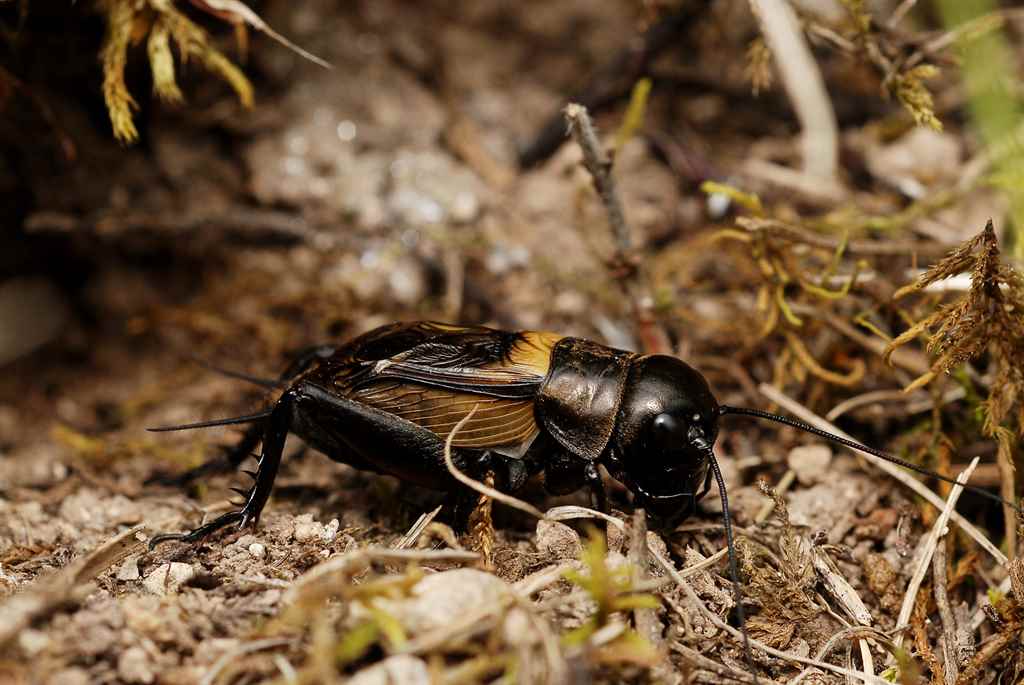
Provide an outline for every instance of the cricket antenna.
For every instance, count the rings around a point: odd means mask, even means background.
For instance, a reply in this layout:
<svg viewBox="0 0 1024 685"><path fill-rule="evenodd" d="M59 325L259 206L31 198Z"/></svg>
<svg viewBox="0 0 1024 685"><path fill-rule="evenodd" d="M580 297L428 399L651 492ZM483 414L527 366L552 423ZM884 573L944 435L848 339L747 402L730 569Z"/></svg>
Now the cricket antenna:
<svg viewBox="0 0 1024 685"><path fill-rule="evenodd" d="M190 360L208 370L226 377L246 382L261 387L268 389L280 389L282 385L280 381L262 378L237 371L217 366L197 356L191 355L186 355Z"/></svg>
<svg viewBox="0 0 1024 685"><path fill-rule="evenodd" d="M187 424L168 426L147 428L146 430L150 432L163 432L187 430L219 426L249 423L254 423L271 416L271 410L267 410L256 414L218 419Z"/></svg>
<svg viewBox="0 0 1024 685"><path fill-rule="evenodd" d="M726 538L730 575L733 586L734 598L736 604L737 616L741 631L746 661L753 677L754 685L758 683L757 673L745 624L745 615L742 603L742 595L740 586L731 516L729 508L726 485L713 450L709 447L706 452L711 467L718 486L722 507L722 517Z"/></svg>
<svg viewBox="0 0 1024 685"><path fill-rule="evenodd" d="M719 415L744 415L784 424L818 436L830 441L874 456L913 471L956 485L960 485L965 489L974 492L991 500L1011 507L1019 513L1021 512L1019 505L1008 501L982 488L958 483L954 478L948 477L853 440L847 439L815 427L800 420L774 414L758 409L719 405Z"/></svg>

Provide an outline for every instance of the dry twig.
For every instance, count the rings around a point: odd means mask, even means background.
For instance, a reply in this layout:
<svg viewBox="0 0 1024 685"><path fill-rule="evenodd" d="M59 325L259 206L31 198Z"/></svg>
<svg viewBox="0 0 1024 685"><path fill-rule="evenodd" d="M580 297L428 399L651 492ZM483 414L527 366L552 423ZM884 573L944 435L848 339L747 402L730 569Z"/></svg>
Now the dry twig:
<svg viewBox="0 0 1024 685"><path fill-rule="evenodd" d="M967 482L979 462L979 458L975 457L967 468L957 478L957 484L952 489L944 507L929 535L917 567L909 583L897 621L897 629L907 626L916 601L917 594L928 568L931 564L932 555L939 540L945 533L950 517L954 511L955 505L963 490L963 484ZM898 648L903 643L903 632L897 634L894 641Z"/></svg>
<svg viewBox="0 0 1024 685"><path fill-rule="evenodd" d="M757 388L765 397L812 426L850 440L854 439L834 425L819 416L772 386L763 383ZM908 487L941 510L945 507L945 502L940 497L903 469L886 461L865 453L858 453L889 475ZM954 511L949 516L1001 565L1007 564L1007 557L987 538L985 534L959 514Z"/></svg>

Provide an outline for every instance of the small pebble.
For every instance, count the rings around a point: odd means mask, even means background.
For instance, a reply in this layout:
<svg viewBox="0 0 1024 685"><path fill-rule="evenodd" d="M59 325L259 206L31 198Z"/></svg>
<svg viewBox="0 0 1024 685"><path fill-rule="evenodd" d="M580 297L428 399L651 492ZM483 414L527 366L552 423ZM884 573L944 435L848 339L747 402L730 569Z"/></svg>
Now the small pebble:
<svg viewBox="0 0 1024 685"><path fill-rule="evenodd" d="M265 557L266 551L265 547L262 543L254 542L248 546L248 551L252 557L256 559L261 559Z"/></svg>
<svg viewBox="0 0 1024 685"><path fill-rule="evenodd" d="M118 660L118 675L122 681L129 683L137 683L148 684L154 682L155 676L147 653L138 645L127 649L123 652Z"/></svg>
<svg viewBox="0 0 1024 685"><path fill-rule="evenodd" d="M50 643L50 638L44 633L38 630L27 628L22 630L18 634L18 644L24 654L30 657L34 656L44 650Z"/></svg>
<svg viewBox="0 0 1024 685"><path fill-rule="evenodd" d="M120 581L132 581L139 580L141 576L138 564L138 556L134 556L127 557L119 569L116 578Z"/></svg>
<svg viewBox="0 0 1024 685"><path fill-rule="evenodd" d="M340 528L340 522L336 517L328 523L321 534L322 539L326 542L331 542L336 538Z"/></svg>
<svg viewBox="0 0 1024 685"><path fill-rule="evenodd" d="M89 685L92 681L87 671L79 667L73 667L59 671L53 675L46 681L48 685Z"/></svg>
<svg viewBox="0 0 1024 685"><path fill-rule="evenodd" d="M392 685L400 683L404 685L428 685L433 681L425 661L410 655L394 655L358 672L348 681L350 685Z"/></svg>
<svg viewBox="0 0 1024 685"><path fill-rule="evenodd" d="M176 592L179 587L194 576L195 572L189 564L177 562L171 562L157 567L143 582L143 587L152 594L162 596Z"/></svg>
<svg viewBox="0 0 1024 685"><path fill-rule="evenodd" d="M561 522L541 520L537 523L536 532L536 545L539 551L553 560L563 560L578 559L582 552L582 545L578 532Z"/></svg>
<svg viewBox="0 0 1024 685"><path fill-rule="evenodd" d="M800 484L807 486L820 482L828 473L828 468L832 459L832 451L828 446L817 444L819 445L807 445L795 447L789 452L787 460L789 466L795 473Z"/></svg>
<svg viewBox="0 0 1024 685"><path fill-rule="evenodd" d="M314 539L322 536L324 528L323 524L312 520L312 514L302 514L295 519L293 536L295 540L300 542Z"/></svg>

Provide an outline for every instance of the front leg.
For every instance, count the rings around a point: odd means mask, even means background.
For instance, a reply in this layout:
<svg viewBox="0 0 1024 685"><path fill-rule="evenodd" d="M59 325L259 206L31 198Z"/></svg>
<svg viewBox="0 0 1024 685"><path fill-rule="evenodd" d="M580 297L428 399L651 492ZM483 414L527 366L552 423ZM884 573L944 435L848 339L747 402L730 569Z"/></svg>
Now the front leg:
<svg viewBox="0 0 1024 685"><path fill-rule="evenodd" d="M584 468L584 477L591 494L592 506L602 513L608 514L609 511L605 486L596 463L592 462L587 462Z"/></svg>
<svg viewBox="0 0 1024 685"><path fill-rule="evenodd" d="M150 549L165 542L177 540L190 543L194 543L227 526L238 523L240 528L248 524L255 526L271 492L278 470L284 446L294 415L294 409L301 397L301 390L293 388L285 392L277 402L270 416L267 420L254 484L248 492L240 491L246 498L245 503L240 509L223 514L212 521L187 533L165 533L154 536L149 543Z"/></svg>

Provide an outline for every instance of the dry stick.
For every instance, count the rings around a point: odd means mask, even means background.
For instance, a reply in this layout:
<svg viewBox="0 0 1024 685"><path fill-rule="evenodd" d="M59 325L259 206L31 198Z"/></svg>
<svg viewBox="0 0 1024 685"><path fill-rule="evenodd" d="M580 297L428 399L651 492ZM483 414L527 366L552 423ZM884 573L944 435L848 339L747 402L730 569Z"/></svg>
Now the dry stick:
<svg viewBox="0 0 1024 685"><path fill-rule="evenodd" d="M890 638L877 629L864 626L855 626L846 628L833 635L819 651L814 659L821 661L843 640L850 640L855 639L861 641L868 639L872 639L887 645L891 645ZM803 671L790 681L789 685L796 685L807 676L811 674L811 667L807 667Z"/></svg>
<svg viewBox="0 0 1024 685"><path fill-rule="evenodd" d="M282 605L289 605L300 599L305 588L326 577L347 571L349 568L373 561L387 562L442 561L469 562L479 560L480 554L463 550L404 550L376 547L367 547L342 554L331 558L315 566L293 582L282 600Z"/></svg>
<svg viewBox="0 0 1024 685"><path fill-rule="evenodd" d="M933 582L933 592L941 620L943 635L942 651L943 655L945 685L954 685L959 673L959 664L956 654L958 650L957 625L947 594L946 543L942 542L936 546L932 560Z"/></svg>
<svg viewBox="0 0 1024 685"><path fill-rule="evenodd" d="M634 510L630 528L629 551L628 556L631 566L632 583L636 585L644 582L647 575L648 557L647 558L648 536L645 511L641 508ZM662 626L655 613L654 609L647 607L638 607L633 609L633 619L638 633L659 651L663 648L664 640L662 633ZM664 679L663 664L656 667L654 673L657 679Z"/></svg>
<svg viewBox="0 0 1024 685"><path fill-rule="evenodd" d="M501 492L474 479L462 472L454 463L451 453L452 444L456 435L473 416L479 407L477 402L466 416L457 423L447 437L444 446L444 458L447 469L454 478L468 487L482 495L488 497L543 520L547 518L544 513L535 507L524 501Z"/></svg>
<svg viewBox="0 0 1024 685"><path fill-rule="evenodd" d="M442 509L444 505L440 505L431 511L423 513L404 536L392 546L396 549L404 549L411 548L416 542L426 528L434 519Z"/></svg>
<svg viewBox="0 0 1024 685"><path fill-rule="evenodd" d="M670 347L665 331L657 324L653 311L654 301L647 276L642 267L634 258L631 234L616 187L612 172L612 163L601 144L586 108L580 104L571 103L565 107L564 113L569 132L582 150L584 166L591 176L595 188L604 206L616 245L616 254L614 260L622 273L618 280L629 297L635 318L646 352L667 352Z"/></svg>
<svg viewBox="0 0 1024 685"><path fill-rule="evenodd" d="M769 400L812 426L850 440L854 439L834 425L820 417L773 386L763 383L758 386L759 392ZM908 487L941 510L946 504L944 500L902 468L867 453L858 453L892 477ZM950 518L956 523L997 561L1001 565L1007 564L1007 558L984 534L957 512L953 511Z"/></svg>
<svg viewBox="0 0 1024 685"><path fill-rule="evenodd" d="M596 190L606 210L611 228L620 252L627 253L632 247L630 233L611 172L612 163L601 145L586 108L579 104L571 103L564 108L564 113L570 132L582 151L584 164L591 176Z"/></svg>
<svg viewBox="0 0 1024 685"><path fill-rule="evenodd" d="M930 532L919 563L912 576L897 620L897 631L907 626L916 601L917 594L928 568L931 564L932 555L939 540L945 533L950 517L954 510L956 502L963 491L963 484L967 482L979 462L979 458L975 457L970 464L957 478L957 483L952 489L941 514ZM896 636L894 641L897 647L902 646L904 634L900 632Z"/></svg>
<svg viewBox="0 0 1024 685"><path fill-rule="evenodd" d="M92 581L107 569L130 554L143 548L144 544L137 536L139 532L144 530L145 526L139 525L125 531L106 541L84 556L77 559L62 569L35 581L26 591L15 594L0 605L0 649L15 638L26 628L66 605L84 599L93 586Z"/></svg>
<svg viewBox="0 0 1024 685"><path fill-rule="evenodd" d="M233 660L246 654L282 646L287 646L293 642L293 638L269 638L239 645L223 654L212 666L200 681L200 685L213 685L223 669L227 667Z"/></svg>
<svg viewBox="0 0 1024 685"><path fill-rule="evenodd" d="M741 633L724 621L716 614L708 608L684 578L679 574L678 570L653 547L649 545L649 553L658 563L675 581L695 606L718 628L728 633L738 641L742 641L743 637ZM771 647L753 638L749 638L749 644L753 647L763 651L769 655L781 659L797 663L813 666L858 679L863 680L867 683L877 685L892 685L887 681L877 676L861 673L826 662L815 659L811 659L782 651Z"/></svg>
<svg viewBox="0 0 1024 685"><path fill-rule="evenodd" d="M670 647L698 668L703 669L715 675L742 683L754 683L753 675L727 665L718 663L706 657L696 650L679 643L673 643ZM770 683L775 681L767 681Z"/></svg>
<svg viewBox="0 0 1024 685"><path fill-rule="evenodd" d="M621 519L593 509L576 505L563 505L551 508L545 513L545 518L552 521L560 521L584 518L597 518L605 521L615 526L620 530L625 530L625 524Z"/></svg>
<svg viewBox="0 0 1024 685"><path fill-rule="evenodd" d="M820 71L803 36L797 14L785 0L750 0L751 7L758 18L762 32L770 48L784 85L802 126L802 143L803 171L828 186L837 186L838 148L838 126Z"/></svg>

